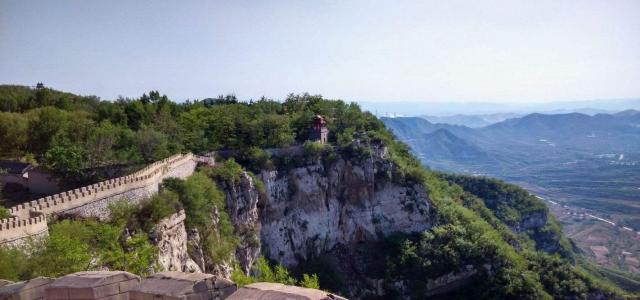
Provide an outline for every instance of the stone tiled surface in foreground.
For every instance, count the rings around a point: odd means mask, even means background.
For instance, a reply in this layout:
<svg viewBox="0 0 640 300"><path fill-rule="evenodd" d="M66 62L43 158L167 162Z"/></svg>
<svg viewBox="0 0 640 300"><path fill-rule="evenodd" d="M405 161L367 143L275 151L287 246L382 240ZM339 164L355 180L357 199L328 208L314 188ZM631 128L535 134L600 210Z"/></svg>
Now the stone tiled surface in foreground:
<svg viewBox="0 0 640 300"><path fill-rule="evenodd" d="M127 272L117 271L90 271L88 272L81 272L68 275L57 279L46 288L46 299L51 300L79 300L84 299L125 300L129 300L129 291L140 283L140 277Z"/></svg>
<svg viewBox="0 0 640 300"><path fill-rule="evenodd" d="M6 281L0 281L0 299L5 300L34 300L45 299L45 288L55 280L51 278L39 277L30 280L13 283Z"/></svg>
<svg viewBox="0 0 640 300"><path fill-rule="evenodd" d="M348 299L323 291L319 290L286 285L277 283L255 283L246 286L240 289L235 293L230 296L227 300L245 300L249 299L272 300L346 300Z"/></svg>
<svg viewBox="0 0 640 300"><path fill-rule="evenodd" d="M229 280L217 277L211 274L199 273L163 272L146 278L136 287L130 291L130 300L170 300L203 299L225 299L237 290L236 284Z"/></svg>
<svg viewBox="0 0 640 300"><path fill-rule="evenodd" d="M255 283L238 289L236 284L229 280L209 274L199 273L165 272L155 274L143 279L131 273L120 271L89 271L70 274L56 279L41 277L26 281L14 283L8 281L0 280L0 300L222 300L227 299L236 300L347 300L324 291L272 283Z"/></svg>

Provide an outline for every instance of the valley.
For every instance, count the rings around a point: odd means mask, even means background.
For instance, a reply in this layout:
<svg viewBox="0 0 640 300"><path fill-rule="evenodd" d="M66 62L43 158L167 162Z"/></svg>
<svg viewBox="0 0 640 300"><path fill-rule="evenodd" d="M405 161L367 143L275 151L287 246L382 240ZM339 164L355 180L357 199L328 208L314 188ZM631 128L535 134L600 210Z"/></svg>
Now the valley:
<svg viewBox="0 0 640 300"><path fill-rule="evenodd" d="M585 255L601 265L638 274L638 258L640 254L640 239L637 233L640 229L640 132L637 127L638 111L629 110L618 114L589 116L579 114L549 115L535 114L508 120L484 127L475 128L446 124L434 124L419 118L405 118L383 119L401 139L407 143L426 166L435 170L481 176L496 177L521 186L545 200L551 210L562 223L564 231Z"/></svg>

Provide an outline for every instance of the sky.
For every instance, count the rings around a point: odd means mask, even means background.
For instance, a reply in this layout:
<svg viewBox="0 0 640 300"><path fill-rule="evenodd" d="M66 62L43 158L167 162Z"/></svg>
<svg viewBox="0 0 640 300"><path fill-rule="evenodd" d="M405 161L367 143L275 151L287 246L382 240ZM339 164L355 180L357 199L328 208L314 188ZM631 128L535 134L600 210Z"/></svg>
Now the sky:
<svg viewBox="0 0 640 300"><path fill-rule="evenodd" d="M456 1L207 1L58 1L0 0L0 83L34 85L38 82L57 89L109 99L138 96L150 90L158 90L174 100L197 99L232 93L243 99L266 97L281 99L290 93L306 92L349 101L387 102L394 101L532 103L539 102L640 97L640 0L608 0Z"/></svg>

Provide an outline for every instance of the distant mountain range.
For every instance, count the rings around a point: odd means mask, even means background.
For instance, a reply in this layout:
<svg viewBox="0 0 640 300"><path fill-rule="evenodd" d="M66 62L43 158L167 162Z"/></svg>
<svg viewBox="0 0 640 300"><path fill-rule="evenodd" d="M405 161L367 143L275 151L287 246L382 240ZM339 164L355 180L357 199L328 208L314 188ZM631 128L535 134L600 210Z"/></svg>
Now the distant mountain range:
<svg viewBox="0 0 640 300"><path fill-rule="evenodd" d="M597 114L592 116L580 113L558 114L542 114L536 113L517 118L513 118L479 128L441 123L432 123L425 119L416 117L381 118L393 131L427 161L431 159L446 159L456 162L462 159L468 159L468 153L461 154L460 148L467 147L476 154L488 159L492 165L495 159L506 159L523 155L519 160L523 162L534 160L542 154L551 159L559 155L561 159L580 154L596 155L606 153L640 152L640 111L628 110L614 114ZM479 155L482 151L489 155ZM481 164L482 160L474 163Z"/></svg>
<svg viewBox="0 0 640 300"><path fill-rule="evenodd" d="M435 102L413 101L374 102L364 101L357 101L363 108L379 116L433 116L438 117L455 116L448 120L432 120L428 117L433 123L441 123L439 122L475 127L475 125L452 122L457 115L478 116L483 116L497 114L510 113L517 114L517 117L536 112L548 114L563 114L576 112L584 114L593 115L600 113L613 113L629 109L633 109L640 110L640 98L634 98L630 99L615 99L599 100L577 101L559 101L540 103L513 103L473 102Z"/></svg>
<svg viewBox="0 0 640 300"><path fill-rule="evenodd" d="M383 122L421 158L424 164L431 168L446 171L491 175L514 182L537 186L547 191L553 191L570 199L602 197L621 201L640 200L640 110L628 110L613 114L600 114L590 115L578 113L558 114L542 114L536 113L509 119L479 128L441 123L433 123L418 117L381 118ZM640 207L634 204L628 208L640 214ZM640 229L640 218L637 225Z"/></svg>
<svg viewBox="0 0 640 300"><path fill-rule="evenodd" d="M580 113L550 114L535 113L508 119L485 126L475 128L445 123L434 123L419 117L380 118L402 140L408 144L425 165L432 169L476 175L496 177L521 185L537 195L550 201L550 205L559 205L561 213L567 209L599 216L613 221L618 227L604 224L601 240L595 240L592 235L579 234L585 230L596 230L592 222L568 217L562 219L569 223L563 223L570 232L577 232L575 237L581 249L587 253L591 253L591 246L603 246L629 252L640 248L640 241L626 238L612 239L607 238L619 236L616 230L640 231L640 155L640 110L627 110L616 113L588 115ZM632 271L624 259L609 265ZM430 120L446 121L445 117Z"/></svg>
<svg viewBox="0 0 640 300"><path fill-rule="evenodd" d="M510 113L497 113L493 114L469 115L460 114L448 116L438 116L424 115L420 117L429 121L433 123L443 123L455 125L460 125L475 128L483 127L506 120L512 118L517 118L522 116L522 114Z"/></svg>
<svg viewBox="0 0 640 300"><path fill-rule="evenodd" d="M491 114L482 114L476 115L460 114L445 116L422 115L421 117L433 123L443 123L455 125L461 125L473 128L478 128L483 127L504 121L510 119L519 118L524 116L527 114L519 113L495 113ZM611 114L616 112L612 111L600 109L583 108L581 109L561 109L541 112L545 114L558 114L579 113L593 116L597 114Z"/></svg>

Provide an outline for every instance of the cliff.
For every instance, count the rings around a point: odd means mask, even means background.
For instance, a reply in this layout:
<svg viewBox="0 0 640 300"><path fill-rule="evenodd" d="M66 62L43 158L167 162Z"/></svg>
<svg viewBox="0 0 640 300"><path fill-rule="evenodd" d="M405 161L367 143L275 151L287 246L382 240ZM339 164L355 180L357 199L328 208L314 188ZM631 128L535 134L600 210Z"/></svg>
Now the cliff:
<svg viewBox="0 0 640 300"><path fill-rule="evenodd" d="M335 160L328 163L318 156L310 158L299 166L271 171L262 172L261 177L265 185L265 196L261 208L261 238L264 244L265 255L287 266L294 266L308 258L335 251L341 247L378 239L396 232L412 233L419 232L429 228L431 223L429 197L423 186L419 184L400 185L392 181L390 173L393 166L387 158L387 153L384 147L375 148L370 157L351 157L339 154Z"/></svg>
<svg viewBox="0 0 640 300"><path fill-rule="evenodd" d="M193 272L202 272L200 266L188 255L188 237L185 225L185 212L182 210L162 220L153 228L150 238L158 248L158 262L163 270L170 271Z"/></svg>
<svg viewBox="0 0 640 300"><path fill-rule="evenodd" d="M431 205L428 194L423 185L415 183L407 184L395 183L392 177L392 169L396 166L389 161L386 147L374 147L370 155L354 155L338 151L333 158L326 155L305 155L295 158L299 161L293 165L281 165L273 170L263 170L255 179L244 171L237 182L223 181L219 183L225 194L226 208L241 239L241 243L236 252L236 257L244 272L248 272L255 261L260 255L295 270L322 257L335 257L328 267L341 273L341 277L355 279L349 282L351 296L357 294L362 290L375 290L377 282L369 278L362 266L358 266L361 256L352 251L362 245L388 236L395 233L418 233L432 227Z"/></svg>

